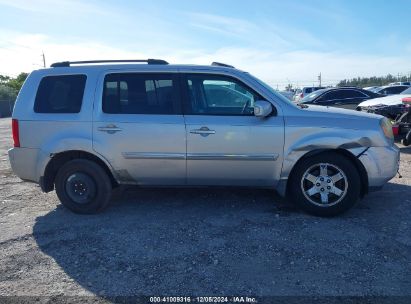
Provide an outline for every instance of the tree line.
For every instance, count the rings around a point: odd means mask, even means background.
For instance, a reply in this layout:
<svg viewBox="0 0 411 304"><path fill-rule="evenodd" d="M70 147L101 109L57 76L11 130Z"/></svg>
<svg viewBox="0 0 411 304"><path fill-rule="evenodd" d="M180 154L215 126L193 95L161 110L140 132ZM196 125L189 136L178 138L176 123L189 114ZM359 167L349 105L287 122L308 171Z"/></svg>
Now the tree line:
<svg viewBox="0 0 411 304"><path fill-rule="evenodd" d="M380 77L372 76L374 77L359 77L351 79L345 79L340 81L337 85L338 87L347 86L363 87L380 86L388 85L389 83L398 82L405 82L410 81L410 77L405 76L397 77L392 76L394 75L389 74L388 75Z"/></svg>
<svg viewBox="0 0 411 304"><path fill-rule="evenodd" d="M3 75L0 75L0 101L14 101L24 82L28 75L28 73L21 73L16 77L15 78Z"/></svg>

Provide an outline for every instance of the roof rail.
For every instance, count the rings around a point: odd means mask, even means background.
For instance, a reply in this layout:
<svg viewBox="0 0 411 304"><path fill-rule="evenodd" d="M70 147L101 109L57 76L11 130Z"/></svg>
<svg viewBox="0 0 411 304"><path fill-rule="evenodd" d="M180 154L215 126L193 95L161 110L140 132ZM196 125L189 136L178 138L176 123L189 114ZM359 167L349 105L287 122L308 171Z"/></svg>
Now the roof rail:
<svg viewBox="0 0 411 304"><path fill-rule="evenodd" d="M223 63L217 62L212 62L212 64L210 65L215 66L226 67L231 68L235 68L234 66Z"/></svg>
<svg viewBox="0 0 411 304"><path fill-rule="evenodd" d="M86 64L105 63L120 63L139 62L143 62L149 64L162 64L167 65L168 63L167 61L159 59L145 59L143 60L102 60L82 61L68 61L58 62L51 64L51 67L70 67L71 65L82 64Z"/></svg>

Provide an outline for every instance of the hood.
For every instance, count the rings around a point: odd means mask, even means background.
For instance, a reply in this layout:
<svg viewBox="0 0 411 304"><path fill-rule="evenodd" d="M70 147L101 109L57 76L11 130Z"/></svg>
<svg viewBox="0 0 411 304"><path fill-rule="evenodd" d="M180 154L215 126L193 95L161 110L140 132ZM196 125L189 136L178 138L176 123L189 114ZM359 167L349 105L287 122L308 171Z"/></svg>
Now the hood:
<svg viewBox="0 0 411 304"><path fill-rule="evenodd" d="M309 107L302 109L303 111L312 112L313 116L321 116L339 118L355 119L362 118L377 119L381 119L380 115L353 110L346 109L333 107L313 105L306 105Z"/></svg>
<svg viewBox="0 0 411 304"><path fill-rule="evenodd" d="M363 102L358 105L360 107L366 107L380 105L397 105L402 104L402 99L406 97L411 97L411 95L409 94L397 94L399 95L394 95L367 100Z"/></svg>
<svg viewBox="0 0 411 304"><path fill-rule="evenodd" d="M314 105L310 105L306 108L303 108L298 111L284 116L285 126L291 130L296 127L297 133L306 132L310 132L314 130L329 134L329 136L335 136L345 138L362 138L369 137L371 133L378 137L379 137L381 132L380 123L384 116L353 110ZM313 132L312 136L316 136ZM346 132L340 130L347 130Z"/></svg>

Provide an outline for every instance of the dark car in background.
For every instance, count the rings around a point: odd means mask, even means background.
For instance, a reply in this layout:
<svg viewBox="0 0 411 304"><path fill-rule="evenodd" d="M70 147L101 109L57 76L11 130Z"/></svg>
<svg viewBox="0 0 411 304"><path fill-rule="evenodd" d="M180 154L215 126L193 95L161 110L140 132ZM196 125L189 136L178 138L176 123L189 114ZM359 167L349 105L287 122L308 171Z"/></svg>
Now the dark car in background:
<svg viewBox="0 0 411 304"><path fill-rule="evenodd" d="M308 104L313 104L317 105L337 107L349 109L356 109L357 105L362 102L366 100L375 98L384 96L383 95L369 91L353 87L347 87L343 88L329 88L316 91L308 95L300 101L301 103Z"/></svg>

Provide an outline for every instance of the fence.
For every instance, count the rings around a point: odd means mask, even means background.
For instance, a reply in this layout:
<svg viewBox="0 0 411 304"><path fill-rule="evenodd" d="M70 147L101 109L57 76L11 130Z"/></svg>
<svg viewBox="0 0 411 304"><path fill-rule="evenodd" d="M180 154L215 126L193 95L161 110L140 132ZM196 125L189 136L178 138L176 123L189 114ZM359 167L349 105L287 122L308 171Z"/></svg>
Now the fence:
<svg viewBox="0 0 411 304"><path fill-rule="evenodd" d="M10 117L12 114L15 101L11 99L9 100L0 100L0 118L5 117Z"/></svg>

